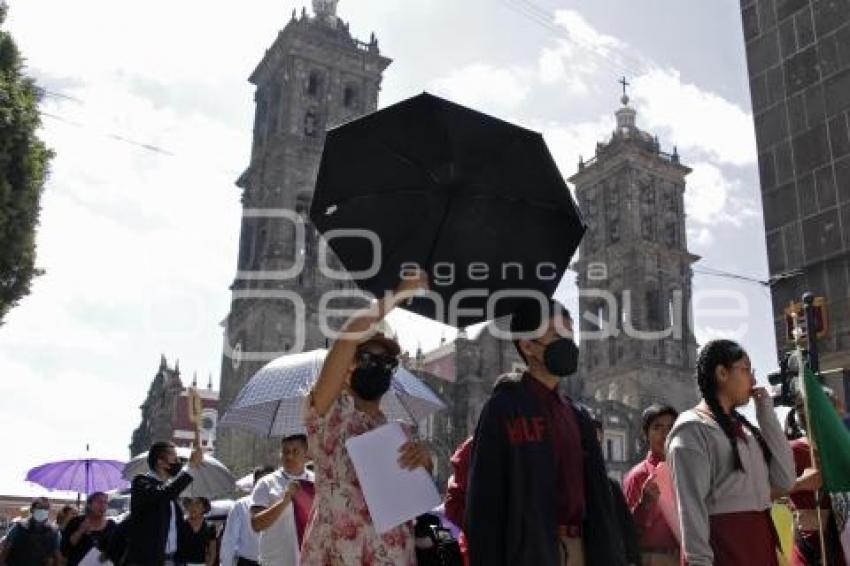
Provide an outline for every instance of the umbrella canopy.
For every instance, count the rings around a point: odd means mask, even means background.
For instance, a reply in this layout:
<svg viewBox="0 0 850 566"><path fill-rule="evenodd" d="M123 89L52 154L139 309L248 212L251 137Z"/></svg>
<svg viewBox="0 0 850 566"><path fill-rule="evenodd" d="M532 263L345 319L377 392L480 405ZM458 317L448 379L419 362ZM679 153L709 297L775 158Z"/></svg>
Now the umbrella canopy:
<svg viewBox="0 0 850 566"><path fill-rule="evenodd" d="M305 433L304 414L305 399L317 378L327 351L322 349L282 356L272 361L258 371L243 388L219 423L219 426L237 428L269 436L285 436ZM382 398L381 409L389 420L403 420L413 424L446 407L443 401L426 385L404 368L398 368L393 375L390 392Z"/></svg>
<svg viewBox="0 0 850 566"><path fill-rule="evenodd" d="M210 499L231 494L235 489L235 477L225 465L210 455L205 454L202 463L193 473L194 481L181 493L181 497L205 497ZM136 456L124 467L122 472L124 478L131 481L135 476L149 472L147 461L148 452L144 452ZM188 461L192 449L184 447L176 447L177 457L182 461Z"/></svg>
<svg viewBox="0 0 850 566"><path fill-rule="evenodd" d="M66 460L48 463L36 467L29 470L26 476L26 480L51 490L73 491L88 495L95 492L103 492L128 487L128 483L122 476L121 471L126 463L115 460L88 459Z"/></svg>
<svg viewBox="0 0 850 566"><path fill-rule="evenodd" d="M479 291L459 302L462 309L484 309L491 293L501 290L533 290L552 296L584 233L585 226L570 193L549 152L541 134L511 124L425 93L328 131L309 217L322 234L334 230L370 230L381 242L377 274L365 273L374 266L373 243L362 237L332 237L328 243L361 288L378 296L396 287L405 264L416 263L432 275L431 286L447 308L460 291ZM404 308L456 326L465 326L489 319L486 313L440 313L431 299L417 298ZM498 300L491 318L512 313L521 298Z"/></svg>

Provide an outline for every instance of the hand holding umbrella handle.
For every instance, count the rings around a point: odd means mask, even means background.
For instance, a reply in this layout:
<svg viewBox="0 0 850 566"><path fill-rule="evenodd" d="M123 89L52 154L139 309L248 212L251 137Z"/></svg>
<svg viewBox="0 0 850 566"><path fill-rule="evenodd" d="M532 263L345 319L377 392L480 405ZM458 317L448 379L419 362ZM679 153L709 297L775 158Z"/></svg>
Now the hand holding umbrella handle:
<svg viewBox="0 0 850 566"><path fill-rule="evenodd" d="M414 291L420 289L428 289L429 285L429 275L424 269L417 267L416 271L402 273L402 278L396 290L396 293L400 293L408 291Z"/></svg>
<svg viewBox="0 0 850 566"><path fill-rule="evenodd" d="M427 272L418 267L415 272L403 272L401 275L401 281L394 292L394 296L403 300L409 306L420 290L429 290L429 277Z"/></svg>
<svg viewBox="0 0 850 566"><path fill-rule="evenodd" d="M356 352L359 342L369 337L376 324L385 318L387 314L404 300L413 297L418 289L427 288L428 275L419 267L415 272L406 272L394 293L388 293L382 300L378 300L369 307L356 312L343 324L342 331L331 347L323 362L319 376L310 393L310 403L319 416L324 416L343 390L346 378L354 369Z"/></svg>

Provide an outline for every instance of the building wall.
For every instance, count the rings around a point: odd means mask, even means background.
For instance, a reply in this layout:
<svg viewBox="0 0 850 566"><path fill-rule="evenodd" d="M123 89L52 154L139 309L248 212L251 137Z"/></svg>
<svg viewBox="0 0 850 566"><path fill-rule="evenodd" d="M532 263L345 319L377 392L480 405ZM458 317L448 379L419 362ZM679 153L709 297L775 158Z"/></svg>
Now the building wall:
<svg viewBox="0 0 850 566"><path fill-rule="evenodd" d="M741 9L757 145L762 199L770 275L778 280L771 290L778 348L786 348L783 312L791 300L799 301L802 293L807 290L826 297L831 332L820 342L823 368L850 366L850 303L848 299L848 261L850 249L850 0L741 0ZM796 270L803 270L801 275L790 275Z"/></svg>
<svg viewBox="0 0 850 566"><path fill-rule="evenodd" d="M188 390L182 384L179 367L169 368L166 360L163 355L159 368L152 381L145 399L140 407L141 413L140 425L132 433L130 448L131 457L147 451L152 443L159 441L172 441L178 446L188 447L194 445L194 428L189 417ZM212 389L211 377L208 388L198 390L202 403L201 443L207 451L212 451L215 445L218 414L219 392Z"/></svg>
<svg viewBox="0 0 850 566"><path fill-rule="evenodd" d="M174 433L174 411L175 403L184 388L180 379L179 368L168 368L164 355L161 360L160 366L151 383L146 398L140 407L141 415L140 425L133 431L129 448L131 457L141 453L147 451L151 444L157 441L172 440Z"/></svg>

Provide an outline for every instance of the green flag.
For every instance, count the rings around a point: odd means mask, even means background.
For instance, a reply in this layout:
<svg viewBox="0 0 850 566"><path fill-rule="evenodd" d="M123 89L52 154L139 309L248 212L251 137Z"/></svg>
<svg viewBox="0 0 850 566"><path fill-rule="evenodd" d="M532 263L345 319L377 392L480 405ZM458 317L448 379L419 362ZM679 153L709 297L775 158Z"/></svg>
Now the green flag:
<svg viewBox="0 0 850 566"><path fill-rule="evenodd" d="M811 440L815 443L819 459L824 489L829 492L850 492L850 433L836 411L818 379L809 368L804 366L803 384L803 393L808 411L808 425Z"/></svg>

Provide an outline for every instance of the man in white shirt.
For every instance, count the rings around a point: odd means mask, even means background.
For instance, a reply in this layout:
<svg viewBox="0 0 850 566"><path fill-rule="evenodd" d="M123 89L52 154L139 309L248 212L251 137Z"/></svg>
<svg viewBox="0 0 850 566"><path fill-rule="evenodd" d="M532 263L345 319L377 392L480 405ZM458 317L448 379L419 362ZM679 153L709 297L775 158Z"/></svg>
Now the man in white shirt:
<svg viewBox="0 0 850 566"><path fill-rule="evenodd" d="M252 495L250 494L237 500L234 506L228 515L224 532L222 538L220 552L220 566L259 566L259 534L254 531L251 525L251 514L250 509L252 502ZM253 486L256 486L259 479L273 472L274 468L270 466L256 467L253 473Z"/></svg>
<svg viewBox="0 0 850 566"><path fill-rule="evenodd" d="M281 454L282 468L260 479L253 490L251 505L251 525L255 532L260 532L260 542L259 563L263 566L297 566L300 559L300 544L296 522L296 514L293 507L293 497L296 492L303 489L300 482L305 480L312 483L314 479L313 473L305 469L307 454L307 439L305 435L294 435L281 439Z"/></svg>

